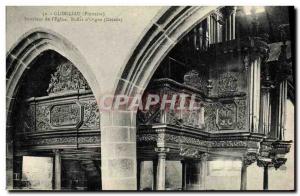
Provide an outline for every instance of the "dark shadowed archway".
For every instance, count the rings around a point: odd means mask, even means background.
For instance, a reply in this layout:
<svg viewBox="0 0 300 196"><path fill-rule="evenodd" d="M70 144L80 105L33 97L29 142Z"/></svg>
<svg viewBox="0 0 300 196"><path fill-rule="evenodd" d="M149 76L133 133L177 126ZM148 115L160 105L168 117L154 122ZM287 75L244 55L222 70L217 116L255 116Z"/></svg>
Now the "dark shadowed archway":
<svg viewBox="0 0 300 196"><path fill-rule="evenodd" d="M7 53L6 62L6 115L7 123L6 121L7 145L6 157L7 173L7 189L13 189L13 154L14 152L13 145L14 140L13 135L14 124L12 116L16 106L16 99L23 81L26 77L32 67L33 63L32 62L45 52L48 51L54 51L68 60L81 72L91 88L95 96L98 96L100 92L100 88L95 77L84 58L75 46L62 36L47 29L36 28L26 33L17 41Z"/></svg>

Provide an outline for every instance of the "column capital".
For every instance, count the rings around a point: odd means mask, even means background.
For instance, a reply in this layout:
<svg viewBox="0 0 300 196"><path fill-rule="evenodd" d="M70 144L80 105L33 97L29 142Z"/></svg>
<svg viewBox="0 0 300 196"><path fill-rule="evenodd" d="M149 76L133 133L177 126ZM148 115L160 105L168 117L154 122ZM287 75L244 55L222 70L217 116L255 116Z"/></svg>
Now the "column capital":
<svg viewBox="0 0 300 196"><path fill-rule="evenodd" d="M257 161L257 166L262 167L269 167L272 163L272 159L268 158L260 157L262 158L258 158Z"/></svg>
<svg viewBox="0 0 300 196"><path fill-rule="evenodd" d="M171 150L169 148L161 147L157 148L155 148L155 152L157 152L157 155L162 158L166 156L166 152L167 153Z"/></svg>
<svg viewBox="0 0 300 196"><path fill-rule="evenodd" d="M204 152L206 153L201 153L198 158L200 160L206 161L208 158L209 157L209 153Z"/></svg>
<svg viewBox="0 0 300 196"><path fill-rule="evenodd" d="M248 166L257 161L257 154L255 153L249 153L245 154L242 158L242 161L243 165L247 167Z"/></svg>

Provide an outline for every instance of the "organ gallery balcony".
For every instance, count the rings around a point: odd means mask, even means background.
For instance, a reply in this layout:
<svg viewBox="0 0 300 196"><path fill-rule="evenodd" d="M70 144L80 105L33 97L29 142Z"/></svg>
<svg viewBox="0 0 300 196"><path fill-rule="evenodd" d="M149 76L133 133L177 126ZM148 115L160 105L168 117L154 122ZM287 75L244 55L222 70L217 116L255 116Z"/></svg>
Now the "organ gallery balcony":
<svg viewBox="0 0 300 196"><path fill-rule="evenodd" d="M246 169L249 164L256 163L261 167L273 167L278 168L286 162L285 155L289 152L292 141L285 141L284 136L286 119L287 81L290 71L285 71L289 66L286 58L270 63L269 57L270 51L274 51L272 47L264 37L249 37L241 39L237 39L211 44L207 50L197 54L200 60L189 63L199 63L192 66L177 59L182 59L180 49L176 49L170 56L168 60L164 60L153 77L143 95L145 100L150 95L156 94L160 97L159 101L147 110L139 109L137 117L138 129L137 134L138 156L141 161L154 161L153 169L160 169L165 166L164 160L185 162L183 167L194 167L195 162L199 161L200 170L207 168L206 162L222 159L237 160L241 161L241 190L246 189ZM184 179L182 189L193 190L196 185L190 182L192 177L183 172ZM165 188L160 176L165 174L158 173L155 189L161 190ZM208 189L201 182L205 181L205 175L199 174L201 176L196 181L197 187L203 190ZM282 43L280 56L285 56L287 44ZM281 66L284 62L288 66ZM192 103L194 107L187 106ZM185 102L181 103L184 96ZM161 105L168 104L162 108ZM283 72L287 74L278 74Z"/></svg>

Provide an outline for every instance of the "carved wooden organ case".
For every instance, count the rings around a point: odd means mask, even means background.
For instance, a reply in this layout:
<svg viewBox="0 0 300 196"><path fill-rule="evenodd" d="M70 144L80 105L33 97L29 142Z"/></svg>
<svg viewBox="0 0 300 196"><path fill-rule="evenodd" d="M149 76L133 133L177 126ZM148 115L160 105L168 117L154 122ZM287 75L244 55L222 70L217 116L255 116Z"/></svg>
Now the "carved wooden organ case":
<svg viewBox="0 0 300 196"><path fill-rule="evenodd" d="M32 97L25 100L20 110L18 118L21 123L17 123L16 134L16 151L20 152L24 150L45 150L70 148L74 149L86 147L100 147L100 122L98 105L86 81L80 72L69 62L58 65L56 71L52 74L47 91L48 95L40 97Z"/></svg>
<svg viewBox="0 0 300 196"><path fill-rule="evenodd" d="M283 156L289 152L291 141L284 141L284 134L281 130L283 119L278 121L278 116L282 115L278 110L278 101L270 101L270 95L266 89L271 80L276 81L275 77L271 79L266 75L268 55L270 51L269 45L264 40L257 37L249 37L245 39L233 39L211 44L199 54L206 61L204 69L194 68L186 72L180 82L167 78L161 78L152 80L143 94L151 94L176 94L185 93L191 95L196 93L196 105L200 106L200 109L191 111L185 110L160 110L159 106L152 106L149 111L139 110L137 116L138 128L137 135L138 155L139 159L156 159L157 153L165 151L169 160L195 159L200 158L203 153L207 153L218 156L227 156L240 158L244 160L250 160L249 164L257 160L268 160L268 164L276 165L276 169L287 160ZM274 85L281 86L278 80Z"/></svg>

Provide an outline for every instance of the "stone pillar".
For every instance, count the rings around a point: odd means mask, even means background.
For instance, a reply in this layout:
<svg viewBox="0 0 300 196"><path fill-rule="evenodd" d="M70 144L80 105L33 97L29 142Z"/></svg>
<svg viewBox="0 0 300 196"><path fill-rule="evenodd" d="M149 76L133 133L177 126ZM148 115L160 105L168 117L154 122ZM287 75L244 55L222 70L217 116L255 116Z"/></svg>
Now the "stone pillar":
<svg viewBox="0 0 300 196"><path fill-rule="evenodd" d="M136 144L136 113L132 111L103 111L101 114L101 154L102 190L137 190L137 167Z"/></svg>
<svg viewBox="0 0 300 196"><path fill-rule="evenodd" d="M57 190L61 190L61 157L60 150L54 150L55 159L54 160L54 171L55 171L54 175L55 179L54 180L54 189Z"/></svg>
<svg viewBox="0 0 300 196"><path fill-rule="evenodd" d="M268 136L270 132L271 120L271 111L270 94L270 87L268 86L262 86L261 93L261 101L260 106L261 104L260 113L260 133L264 134L264 135Z"/></svg>
<svg viewBox="0 0 300 196"><path fill-rule="evenodd" d="M265 160L259 159L257 160L257 164L259 167L263 167L264 174L263 177L263 190L268 190L268 171L269 167L272 163L272 160L267 158L263 159Z"/></svg>
<svg viewBox="0 0 300 196"><path fill-rule="evenodd" d="M181 160L182 168L182 190L186 190L186 178L187 172L186 169L187 171L186 165L186 161L185 160Z"/></svg>
<svg viewBox="0 0 300 196"><path fill-rule="evenodd" d="M141 186L142 172L142 167L143 169L142 164L144 163L140 160L138 160L137 163L137 190L141 190Z"/></svg>
<svg viewBox="0 0 300 196"><path fill-rule="evenodd" d="M247 190L247 167L253 163L257 160L257 154L253 153L249 153L243 156L245 157L242 157L242 161L241 174L241 181L240 190Z"/></svg>
<svg viewBox="0 0 300 196"><path fill-rule="evenodd" d="M277 114L276 112L277 117L276 136L276 138L280 140L284 140L284 134L286 127L286 111L287 93L287 80L283 80L280 84L278 88L278 95L277 110Z"/></svg>
<svg viewBox="0 0 300 196"><path fill-rule="evenodd" d="M247 165L243 164L242 163L241 174L241 183L240 190L247 190Z"/></svg>
<svg viewBox="0 0 300 196"><path fill-rule="evenodd" d="M235 21L236 15L236 7L233 8L232 17L232 38L233 40L236 39L236 19Z"/></svg>
<svg viewBox="0 0 300 196"><path fill-rule="evenodd" d="M158 148L157 147L156 152L158 152L157 157L157 165L156 182L156 190L165 190L165 181L166 163L166 153L170 150L166 148Z"/></svg>
<svg viewBox="0 0 300 196"><path fill-rule="evenodd" d="M14 156L14 161L13 168L14 172L13 181L13 185L14 189L18 189L22 188L22 183L21 185L22 177L22 170L23 160L23 156Z"/></svg>
<svg viewBox="0 0 300 196"><path fill-rule="evenodd" d="M248 70L248 74L247 72L248 78L248 82L247 80L248 86L248 91L249 99L248 97L249 105L249 122L250 132L254 132L257 133L259 132L260 102L260 95L261 87L260 83L261 65L261 57L257 55L250 55L245 58L246 67Z"/></svg>
<svg viewBox="0 0 300 196"><path fill-rule="evenodd" d="M268 166L265 166L264 169L263 186L263 189L266 190L268 190Z"/></svg>
<svg viewBox="0 0 300 196"><path fill-rule="evenodd" d="M152 169L153 173L153 174L152 178L153 176L152 182L153 182L152 186L152 190L156 190L157 184L156 178L157 174L157 159L156 159L154 160L153 161L153 171Z"/></svg>

